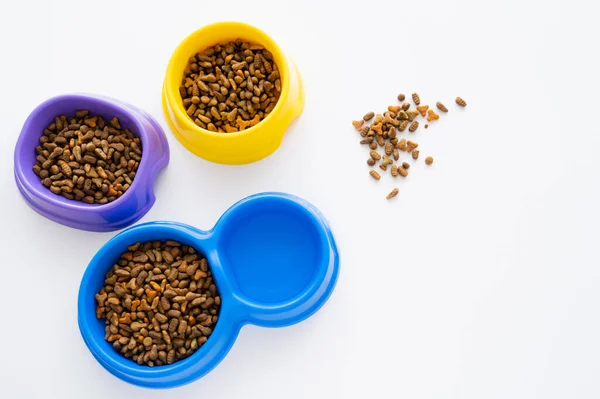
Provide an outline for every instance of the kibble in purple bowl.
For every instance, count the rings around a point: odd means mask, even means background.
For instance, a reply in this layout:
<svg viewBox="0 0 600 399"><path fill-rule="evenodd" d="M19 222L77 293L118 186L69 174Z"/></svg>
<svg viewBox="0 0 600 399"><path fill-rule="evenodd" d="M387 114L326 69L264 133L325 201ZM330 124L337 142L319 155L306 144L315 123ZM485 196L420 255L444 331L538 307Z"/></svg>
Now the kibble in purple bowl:
<svg viewBox="0 0 600 399"><path fill-rule="evenodd" d="M117 100L96 95L74 94L54 97L41 104L30 114L23 127L15 148L14 161L15 180L24 199L36 212L56 222L79 229L91 231L114 231L128 226L141 218L155 202L154 185L157 175L169 162L169 148L163 130L153 118L142 110ZM120 161L126 166L121 170L113 169L119 176L115 177L108 167L110 182L106 175L98 176L96 171L105 172L102 168L88 162L85 171L83 158L86 154L89 162L94 154L95 162L104 162L109 149L106 138L98 134L94 139L97 149L71 156L71 167L80 161L81 169L67 168L71 149L69 143L82 144L81 137L99 130L91 123L72 126L65 140L61 140L57 146L43 147L45 157L40 157L40 138L44 136L51 139L41 139L47 142L54 142L59 129L45 132L61 114L67 116L66 124L79 112L86 112L88 118L99 117L109 126L103 130L111 129L110 150L111 157L108 161L113 162L113 153L123 148L122 144L127 144L132 155ZM95 200L90 189L90 182L93 178L98 185ZM40 176L44 160L48 162L46 171ZM123 139L112 139L118 132L123 132ZM103 177L106 184L100 184L99 179ZM52 152L55 156L53 160L48 160ZM120 179L118 184L112 185L115 179ZM88 136L84 143L92 143ZM56 178L58 173L58 178L50 182L50 177ZM60 180L60 186L53 182ZM131 162L127 168L126 161Z"/></svg>

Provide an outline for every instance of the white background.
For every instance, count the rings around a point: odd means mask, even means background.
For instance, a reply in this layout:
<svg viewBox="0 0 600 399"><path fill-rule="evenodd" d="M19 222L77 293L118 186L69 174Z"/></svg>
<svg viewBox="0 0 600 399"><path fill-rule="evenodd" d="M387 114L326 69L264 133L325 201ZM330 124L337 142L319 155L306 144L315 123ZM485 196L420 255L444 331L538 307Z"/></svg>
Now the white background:
<svg viewBox="0 0 600 399"><path fill-rule="evenodd" d="M432 398L438 399L600 398L600 295L598 150L600 143L598 117L598 1L518 0L496 1L464 0L327 2L323 1L74 1L1 1L0 6L0 126L1 242L0 398L162 398L166 396L214 398ZM93 359L79 335L76 318L76 300L80 279L90 258L114 233L85 233L53 223L26 207L11 177L14 143L29 112L47 97L72 92L92 92L116 97L149 111L166 128L173 160L156 185L157 203L141 221L160 219L182 221L207 230L232 203L257 191L286 191L308 199L327 215L341 251L341 273L336 290L324 308L305 322L285 329L244 328L229 355L213 372L191 384L169 392L141 389L114 378ZM209 163L187 152L167 130L160 103L162 78L171 52L189 32L218 20L240 20L257 25L273 37L300 68L307 94L305 112L289 131L281 148L269 158L247 166L226 166ZM367 151L349 122L370 110L381 111L395 102L397 93L419 91L423 103L445 102L451 111L433 126L412 136L419 142L422 156L405 181L394 181L388 174L377 183L367 175ZM391 202L383 197L397 184L401 193ZM459 111L452 100L460 94L469 104ZM426 154L436 157L431 168L422 163Z"/></svg>

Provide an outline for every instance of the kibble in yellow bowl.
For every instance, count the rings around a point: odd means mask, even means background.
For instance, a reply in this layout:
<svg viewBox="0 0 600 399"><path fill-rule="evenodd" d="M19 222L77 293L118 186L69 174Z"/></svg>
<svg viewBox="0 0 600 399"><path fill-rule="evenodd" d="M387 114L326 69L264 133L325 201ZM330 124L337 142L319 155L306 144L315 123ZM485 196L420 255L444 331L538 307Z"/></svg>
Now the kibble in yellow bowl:
<svg viewBox="0 0 600 399"><path fill-rule="evenodd" d="M188 150L209 161L226 164L244 164L257 161L271 154L278 148L289 125L302 113L304 105L304 95L300 76L295 66L283 53L274 40L262 31L248 24L236 22L220 22L203 27L186 37L175 50L168 65L163 88L163 106L166 118L175 136Z"/></svg>

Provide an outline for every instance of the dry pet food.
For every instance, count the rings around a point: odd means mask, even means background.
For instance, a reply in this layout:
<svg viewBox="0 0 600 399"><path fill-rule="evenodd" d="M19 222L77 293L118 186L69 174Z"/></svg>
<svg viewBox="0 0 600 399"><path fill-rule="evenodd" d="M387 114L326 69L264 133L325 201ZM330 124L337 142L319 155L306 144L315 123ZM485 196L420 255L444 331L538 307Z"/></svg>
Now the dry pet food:
<svg viewBox="0 0 600 399"><path fill-rule="evenodd" d="M359 131L362 138L360 144L368 144L370 151L370 156L367 160L367 165L372 168L379 163L379 168L383 171L387 171L390 167L390 174L394 179L398 176L407 177L410 164L401 159L401 157L410 156L416 161L419 156L418 143L400 136L407 130L411 133L416 132L420 124L418 119L423 118L428 122L439 120L440 116L433 108L425 104L421 106L421 99L417 93L412 93L411 97L417 109L411 109L410 102L404 102L407 96L398 93L397 98L401 105L389 105L383 113L368 112L360 119L352 122L355 129ZM381 179L380 172L370 168L369 175L377 180ZM449 111L442 102L436 101L436 108L445 113ZM430 156L425 159L426 165L431 165L434 159ZM397 195L397 188L388 194L388 199ZM457 96L456 102L460 105L466 106L465 102ZM375 150L382 148L384 156ZM429 127L429 123L424 123L425 129ZM402 156L400 151L408 153Z"/></svg>
<svg viewBox="0 0 600 399"><path fill-rule="evenodd" d="M412 96L413 101L417 106L420 105L420 98L418 94L417 93L413 93Z"/></svg>
<svg viewBox="0 0 600 399"><path fill-rule="evenodd" d="M282 91L280 73L271 53L263 47L239 40L218 44L192 56L188 61L179 91L187 114L199 127L215 132L228 133L241 131L260 123L274 108Z"/></svg>
<svg viewBox="0 0 600 399"><path fill-rule="evenodd" d="M465 100L461 99L463 98L457 97L456 97L455 101L458 105L462 107L466 107L467 104L466 104Z"/></svg>
<svg viewBox="0 0 600 399"><path fill-rule="evenodd" d="M217 322L220 309L221 300L206 260L195 249L171 240L139 243L129 246L107 273L103 285L96 297L96 318L105 320L105 338L119 353L141 365L156 366L171 364L189 356L201 347L209 338Z"/></svg>
<svg viewBox="0 0 600 399"><path fill-rule="evenodd" d="M399 191L398 188L394 188L386 197L387 200L388 198L388 200L394 197L398 194Z"/></svg>
<svg viewBox="0 0 600 399"><path fill-rule="evenodd" d="M100 115L93 115L87 110L78 110L72 118L64 115L56 116L44 131L40 139L40 145L35 148L36 163L33 167L34 173L40 177L42 184L53 193L71 200L82 201L89 204L106 204L115 200L124 194L131 187L142 157L142 147L140 139L127 128L123 129L116 117L107 122Z"/></svg>
<svg viewBox="0 0 600 399"><path fill-rule="evenodd" d="M440 102L436 102L436 106L440 111L444 112L448 112L448 110L445 106L445 105Z"/></svg>

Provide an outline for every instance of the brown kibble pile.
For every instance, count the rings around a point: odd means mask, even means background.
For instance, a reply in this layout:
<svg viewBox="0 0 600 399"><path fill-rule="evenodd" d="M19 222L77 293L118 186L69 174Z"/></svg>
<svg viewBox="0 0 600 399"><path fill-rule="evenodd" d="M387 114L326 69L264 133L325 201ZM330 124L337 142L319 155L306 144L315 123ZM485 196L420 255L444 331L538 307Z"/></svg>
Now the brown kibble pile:
<svg viewBox="0 0 600 399"><path fill-rule="evenodd" d="M156 366L171 364L191 355L205 343L214 329L219 315L221 300L206 260L195 249L172 240L137 243L128 248L106 275L104 285L96 295L96 317L105 320L105 338L119 353L141 365Z"/></svg>
<svg viewBox="0 0 600 399"><path fill-rule="evenodd" d="M190 57L179 89L187 115L200 127L215 132L228 133L241 131L260 123L274 108L282 91L280 73L271 53L263 47L238 39L234 41L216 45Z"/></svg>
<svg viewBox="0 0 600 399"><path fill-rule="evenodd" d="M367 161L367 165L372 168L380 161L379 168L386 172L390 167L390 173L393 178L401 177L406 178L411 165L401 159L401 151L405 153L414 160L418 160L420 151L416 148L420 145L415 141L399 137L403 133L408 130L412 137L419 127L419 117L423 118L430 123L440 119L440 115L435 112L433 108L426 104L421 105L421 99L417 93L413 93L411 97L417 109L411 109L411 102L404 102L407 96L398 93L397 98L401 105L390 105L381 115L374 112L368 112L360 119L352 122L355 129L359 131L362 138L359 144L367 144L370 152L370 157ZM369 173L376 181L381 179L380 173L371 168ZM447 114L448 110L443 103L438 101L434 104L441 111ZM386 198L390 199L398 194L398 189L393 189ZM462 107L466 106L466 102L457 96L456 103ZM425 160L426 165L432 165L433 157L429 156ZM376 149L382 148L385 155L381 155ZM425 128L430 127L427 122Z"/></svg>
<svg viewBox="0 0 600 399"><path fill-rule="evenodd" d="M40 145L35 148L36 163L33 167L34 173L40 177L42 184L53 193L71 200L81 201L90 204L106 204L115 200L124 194L130 187L134 179L142 157L142 145L140 139L127 128L123 129L116 117L107 122L100 115L93 115L87 110L78 110L73 118L62 115L55 117L53 122L48 125L39 140Z"/></svg>

